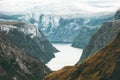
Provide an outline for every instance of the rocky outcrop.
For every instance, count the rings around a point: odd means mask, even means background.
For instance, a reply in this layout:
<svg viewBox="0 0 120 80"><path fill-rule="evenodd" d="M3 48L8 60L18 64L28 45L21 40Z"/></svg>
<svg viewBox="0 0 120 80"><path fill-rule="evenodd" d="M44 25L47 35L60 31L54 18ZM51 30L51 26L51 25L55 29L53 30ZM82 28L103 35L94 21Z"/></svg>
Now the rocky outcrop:
<svg viewBox="0 0 120 80"><path fill-rule="evenodd" d="M44 63L43 63L39 60L32 56L25 53L24 50L22 50L18 48L13 44L9 40L4 33L0 31L0 80L43 80L43 79L47 74L51 72L51 70L47 67L46 67Z"/></svg>
<svg viewBox="0 0 120 80"><path fill-rule="evenodd" d="M22 22L12 21L0 21L0 30L2 33L3 31L5 35L10 41L10 42L19 48L25 51L26 53L38 58L40 58L38 59L45 63L52 59L54 56L54 54L53 53L57 51L46 38L42 33L39 29L38 31L38 27L34 26L35 25L27 24Z"/></svg>
<svg viewBox="0 0 120 80"><path fill-rule="evenodd" d="M115 19L120 19L120 9L116 12L115 17Z"/></svg>
<svg viewBox="0 0 120 80"><path fill-rule="evenodd" d="M83 50L82 56L81 57L78 63L85 59L89 56L99 51L108 43L112 41L120 30L120 20L118 19L119 20L115 20L109 21L104 23L101 27L91 38L88 44ZM115 16L119 15L118 12L117 12Z"/></svg>
<svg viewBox="0 0 120 80"><path fill-rule="evenodd" d="M92 56L88 58L81 63L74 66L69 66L62 68L62 69L52 73L48 75L45 79L46 80L119 80L120 78L120 74L119 76L120 72L120 32L115 39L110 43L106 45L103 49Z"/></svg>

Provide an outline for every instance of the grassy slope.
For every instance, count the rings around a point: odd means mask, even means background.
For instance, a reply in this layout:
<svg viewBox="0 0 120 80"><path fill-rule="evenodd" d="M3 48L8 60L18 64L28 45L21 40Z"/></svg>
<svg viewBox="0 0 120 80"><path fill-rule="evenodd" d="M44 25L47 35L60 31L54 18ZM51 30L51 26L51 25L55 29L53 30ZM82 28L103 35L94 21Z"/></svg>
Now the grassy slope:
<svg viewBox="0 0 120 80"><path fill-rule="evenodd" d="M120 32L115 39L114 41L113 41L105 47L100 51L92 56L85 60L80 64L73 66L69 66L65 67L62 69L58 71L54 72L47 76L45 80L119 80L120 78Z"/></svg>

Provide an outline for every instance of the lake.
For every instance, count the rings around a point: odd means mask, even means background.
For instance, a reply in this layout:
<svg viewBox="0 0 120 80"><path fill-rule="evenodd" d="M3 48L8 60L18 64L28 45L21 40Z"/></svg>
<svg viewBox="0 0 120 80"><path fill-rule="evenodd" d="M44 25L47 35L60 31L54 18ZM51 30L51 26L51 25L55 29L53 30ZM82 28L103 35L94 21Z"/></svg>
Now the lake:
<svg viewBox="0 0 120 80"><path fill-rule="evenodd" d="M54 58L49 62L47 63L49 64L46 64L50 69L56 71L54 70L58 70L65 66L71 66L77 63L77 62L80 58L82 53L82 49L71 47L71 44L69 43L54 43L53 46L57 48L60 52L55 53L55 58Z"/></svg>

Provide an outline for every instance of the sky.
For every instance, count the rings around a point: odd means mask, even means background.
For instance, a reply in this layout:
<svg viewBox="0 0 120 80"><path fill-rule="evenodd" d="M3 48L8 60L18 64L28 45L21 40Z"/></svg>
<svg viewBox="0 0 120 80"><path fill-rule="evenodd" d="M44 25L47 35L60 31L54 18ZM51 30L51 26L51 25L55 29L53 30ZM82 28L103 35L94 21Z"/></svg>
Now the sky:
<svg viewBox="0 0 120 80"><path fill-rule="evenodd" d="M110 12L115 11L120 8L120 0L0 0L0 11L7 12L22 12L37 8L42 12L43 11L45 13L70 13L68 14L74 13L78 13L82 11L95 12Z"/></svg>

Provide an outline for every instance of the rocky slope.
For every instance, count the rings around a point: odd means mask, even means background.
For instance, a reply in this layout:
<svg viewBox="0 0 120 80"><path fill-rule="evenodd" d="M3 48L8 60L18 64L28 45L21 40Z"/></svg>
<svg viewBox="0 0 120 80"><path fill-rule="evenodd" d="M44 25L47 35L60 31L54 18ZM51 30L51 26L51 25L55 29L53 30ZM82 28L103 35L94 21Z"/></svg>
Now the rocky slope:
<svg viewBox="0 0 120 80"><path fill-rule="evenodd" d="M98 30L98 29L103 22L106 21L111 20L113 18L113 14L115 13L105 13L101 15L102 14L97 14L86 16L80 16L83 14L75 15L74 14L71 16L63 16L53 15L49 15L41 14L37 12L33 12L35 13L30 13L22 15L5 15L1 14L0 18L2 19L9 20L16 20L25 22L33 24L39 27L39 28L51 42L72 42L75 37L79 34L81 37L84 36L88 36L88 38L80 39L80 42L84 42L84 45L82 45L80 44L81 47L84 47L87 43L89 40L89 39L94 32L94 31ZM84 32L80 32L84 29L85 30ZM74 45L72 45L76 47L78 46ZM77 17L74 17L75 16Z"/></svg>
<svg viewBox="0 0 120 80"><path fill-rule="evenodd" d="M75 47L80 48L84 48L87 44L90 39L90 37L100 28L92 28L92 29L88 27L83 27L85 28L81 28L81 30L79 32L78 36L75 37L72 43L72 46ZM87 37L86 38L86 36L87 36Z"/></svg>
<svg viewBox="0 0 120 80"><path fill-rule="evenodd" d="M0 21L0 30L2 33L3 31L5 35L10 41L10 42L19 48L23 50L27 53L33 56L38 58L43 62L45 63L52 59L54 56L54 54L53 53L57 51L46 38L42 33L40 30L37 29L39 28L33 25L20 22L14 21Z"/></svg>
<svg viewBox="0 0 120 80"><path fill-rule="evenodd" d="M104 23L101 27L91 38L88 44L83 50L82 56L81 57L79 61L79 62L85 59L89 56L95 53L100 50L108 43L114 39L117 34L120 30L120 19L119 21L120 18L118 18L119 14L118 15L119 11L119 9L115 15L115 20L109 21Z"/></svg>
<svg viewBox="0 0 120 80"><path fill-rule="evenodd" d="M51 70L47 67L46 67L44 63L43 63L39 60L27 54L22 50L18 48L14 45L9 40L6 36L6 34L3 34L5 33L0 31L0 80L43 80L43 79L47 74L51 72Z"/></svg>
<svg viewBox="0 0 120 80"><path fill-rule="evenodd" d="M52 73L48 75L45 79L46 80L119 80L120 78L120 33L118 33L117 37L110 43L106 45L103 49L92 56L88 58L79 64L78 64L74 66L69 66L62 68L62 69Z"/></svg>
<svg viewBox="0 0 120 80"><path fill-rule="evenodd" d="M92 35L100 28L101 24L102 24L107 21L112 20L113 16L114 15L108 15L110 16L105 15L107 16L102 16L95 18L90 18L90 21L89 19L87 24L86 24L81 28L80 28L78 33L76 37L73 39L72 44L73 47L82 48L84 48L88 43ZM85 37L86 36L88 37Z"/></svg>

